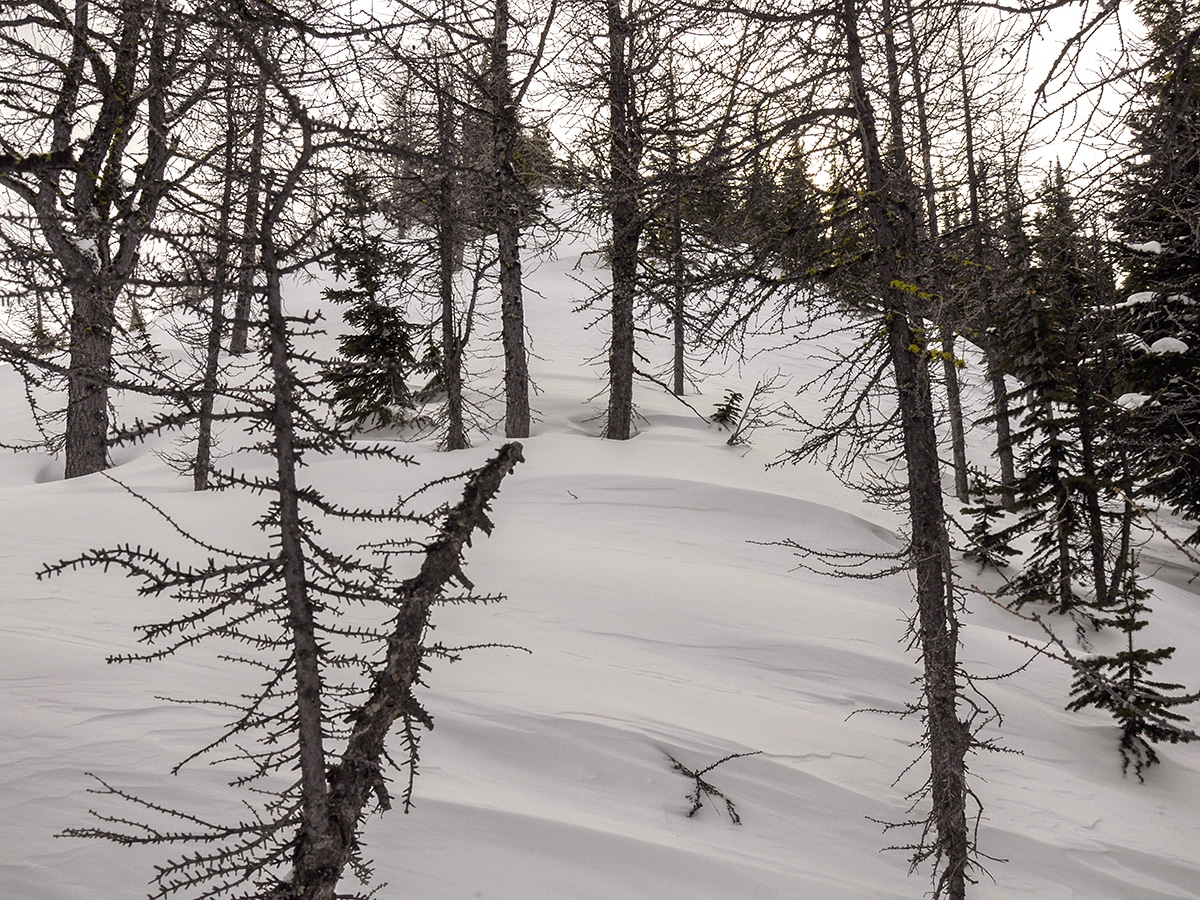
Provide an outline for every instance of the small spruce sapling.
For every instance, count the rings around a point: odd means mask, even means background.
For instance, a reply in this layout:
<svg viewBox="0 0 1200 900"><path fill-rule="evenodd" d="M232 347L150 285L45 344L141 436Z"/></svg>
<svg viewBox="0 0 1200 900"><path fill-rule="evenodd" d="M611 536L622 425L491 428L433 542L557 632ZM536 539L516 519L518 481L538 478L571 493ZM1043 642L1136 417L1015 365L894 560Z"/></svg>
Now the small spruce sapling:
<svg viewBox="0 0 1200 900"><path fill-rule="evenodd" d="M1000 569L1007 565L1008 558L1017 555L1018 551L1010 543L1008 530L996 527L1004 520L1006 509L1004 504L1005 489L988 478L986 474L976 469L973 474L970 496L975 499L975 504L963 506L963 512L974 520L966 532L971 545L964 555L975 560L985 567Z"/></svg>
<svg viewBox="0 0 1200 900"><path fill-rule="evenodd" d="M726 442L730 446L749 444L752 433L760 428L770 426L780 418L789 415L790 411L786 405L769 403L769 398L780 387L786 387L789 380L783 380L781 372L758 379L748 400L742 406L743 394L728 389L724 400L718 404L709 419L731 432Z"/></svg>
<svg viewBox="0 0 1200 900"><path fill-rule="evenodd" d="M1183 728L1187 718L1176 711L1176 707L1196 701L1197 695L1182 695L1183 685L1153 679L1150 672L1174 654L1175 647L1152 649L1136 646L1135 637L1148 623L1150 591L1137 583L1136 563L1129 568L1122 592L1122 599L1103 624L1122 632L1125 646L1111 655L1098 655L1079 661L1067 709L1076 711L1090 706L1110 712L1122 729L1120 748L1123 760L1122 770L1127 773L1131 765L1140 782L1144 780L1143 771L1160 760L1152 744L1190 742L1196 734Z"/></svg>
<svg viewBox="0 0 1200 900"><path fill-rule="evenodd" d="M722 427L732 430L741 415L741 403L743 399L743 394L732 390L727 390L724 399L716 405L714 413L710 416L710 420Z"/></svg>
<svg viewBox="0 0 1200 900"><path fill-rule="evenodd" d="M403 273L403 264L390 252L384 236L371 228L368 213L371 206L369 188L360 175L348 177L346 191L349 201L345 224L332 249L332 270L337 277L349 279L349 286L325 289L322 296L346 307L343 317L352 330L340 338L338 360L323 372L323 379L333 387L333 397L341 420L362 427L385 427L406 424L416 401L409 381L414 374L432 375L440 369L439 352L429 337L424 352L418 350L424 328L408 321L394 303L389 291Z"/></svg>

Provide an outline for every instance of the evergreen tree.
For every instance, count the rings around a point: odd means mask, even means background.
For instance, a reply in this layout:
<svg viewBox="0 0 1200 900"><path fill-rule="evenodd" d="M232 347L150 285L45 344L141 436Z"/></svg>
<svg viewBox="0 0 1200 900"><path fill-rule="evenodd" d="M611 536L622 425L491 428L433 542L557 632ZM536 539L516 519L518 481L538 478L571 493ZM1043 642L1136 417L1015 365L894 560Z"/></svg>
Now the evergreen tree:
<svg viewBox="0 0 1200 900"><path fill-rule="evenodd" d="M1105 625L1121 631L1125 645L1115 653L1095 656L1080 662L1071 692L1072 699L1067 708L1075 711L1091 705L1110 712L1123 730L1120 745L1124 772L1132 766L1140 781L1146 768L1160 761L1152 744L1189 742L1195 734L1182 728L1187 719L1175 709L1196 699L1178 694L1183 685L1153 679L1150 672L1174 654L1175 647L1152 649L1137 646L1136 636L1147 624L1149 591L1137 583L1136 560L1132 560L1121 593L1121 601L1105 621Z"/></svg>
<svg viewBox="0 0 1200 900"><path fill-rule="evenodd" d="M1128 330L1141 338L1143 351L1127 370L1129 390L1152 398L1138 409L1135 417L1153 493L1192 519L1200 518L1200 455L1196 451L1196 436L1200 431L1200 253L1200 57L1195 53L1200 35L1200 12L1194 4L1171 0L1144 0L1138 8L1149 33L1150 55L1142 96L1145 103L1128 118L1135 153L1121 179L1117 228L1122 237L1121 262L1128 274L1123 285L1129 317ZM1200 529L1191 540L1200 541Z"/></svg>
<svg viewBox="0 0 1200 900"><path fill-rule="evenodd" d="M1025 290L1014 294L1005 325L1008 370L1022 382L1010 400L1020 416L1012 439L1019 452L1022 473L1013 487L1016 521L998 534L1003 545L1021 534L1032 534L1033 549L1007 590L1018 606L1031 601L1050 604L1061 614L1074 610L1084 601L1075 586L1087 577L1087 568L1078 552L1086 525L1084 491L1093 488L1083 481L1080 437L1093 410L1086 405L1090 352L1085 326L1092 290L1071 197L1060 169L1044 183L1038 199L1041 205L1029 239L1030 265L1024 276Z"/></svg>
<svg viewBox="0 0 1200 900"><path fill-rule="evenodd" d="M812 181L808 170L809 162L799 147L792 150L782 162L779 173L772 182L770 194L757 198L760 205L748 207L748 213L763 246L770 254L772 264L780 266L791 275L811 277L832 265L825 233L828 222L824 199Z"/></svg>
<svg viewBox="0 0 1200 900"><path fill-rule="evenodd" d="M1034 547L1005 589L1017 606L1033 601L1051 605L1057 613L1074 613L1098 628L1119 630L1125 644L1118 652L1077 661L1068 710L1092 706L1110 712L1122 728L1121 751L1126 771L1131 765L1138 776L1158 759L1152 743L1188 740L1191 733L1177 726L1185 719L1173 709L1189 699L1177 695L1180 685L1153 679L1152 670L1173 654L1173 648L1139 648L1134 637L1147 625L1149 591L1141 584L1132 539L1134 504L1146 481L1134 471L1128 414L1113 399L1126 360L1119 337L1112 274L1097 239L1085 237L1060 169L1044 183L1027 245L1029 265L1024 274L1025 291L1013 293L1005 328L1008 370L1023 383L1012 398L1023 411L1013 440L1021 451L1022 475L1014 484L1014 523L996 532L989 525L1000 504L985 498L976 511L983 552L995 557L1019 535L1031 536Z"/></svg>
<svg viewBox="0 0 1200 900"><path fill-rule="evenodd" d="M406 320L389 289L402 271L402 263L394 258L383 235L372 229L370 221L370 189L363 176L349 176L345 189L349 203L342 232L334 242L332 268L336 276L350 280L347 287L325 289L323 296L345 306L344 319L353 330L339 338L339 360L324 371L324 378L333 388L333 397L341 419L361 426L387 426L405 423L415 402L409 380L416 373L433 374L440 366L437 349L430 340L423 354L418 355L422 328Z"/></svg>

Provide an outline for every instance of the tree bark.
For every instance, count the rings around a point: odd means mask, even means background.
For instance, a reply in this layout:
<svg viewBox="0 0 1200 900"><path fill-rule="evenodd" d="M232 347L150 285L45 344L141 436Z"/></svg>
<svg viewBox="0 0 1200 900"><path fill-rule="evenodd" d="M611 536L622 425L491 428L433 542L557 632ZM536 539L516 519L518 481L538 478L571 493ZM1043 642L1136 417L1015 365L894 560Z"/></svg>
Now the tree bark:
<svg viewBox="0 0 1200 900"><path fill-rule="evenodd" d="M951 439L955 486L955 493L958 500L966 503L969 497L968 471L965 444L965 432L955 344L955 334L953 326L944 320L940 325L940 339L942 354L942 369L947 398L947 413L951 430Z"/></svg>
<svg viewBox="0 0 1200 900"><path fill-rule="evenodd" d="M197 433L196 455L193 468L193 486L195 491L207 490L212 466L213 436L213 417L220 370L221 345L225 323L225 298L230 275L231 235L231 214L234 174L236 130L234 102L233 66L234 58L233 45L225 42L226 54L225 93L224 178L214 254L214 270L211 288L210 315L201 388Z"/></svg>
<svg viewBox="0 0 1200 900"><path fill-rule="evenodd" d="M991 280L984 265L984 249L982 180L976 158L974 132L974 115L966 68L966 61L962 41L961 25L956 19L958 56L963 109L970 211L980 305L987 328L995 321L992 299ZM996 433L996 455L999 461L1001 473L1002 503L1008 509L1013 509L1015 502L1014 488L1016 480L1008 396L994 335L985 331L980 340L984 349L988 380L992 395L992 404Z"/></svg>
<svg viewBox="0 0 1200 900"><path fill-rule="evenodd" d="M38 191L13 185L34 207L43 236L63 269L72 300L65 440L65 477L86 475L107 468L108 411L117 300L137 269L140 247L167 186L164 175L170 153L165 97L171 78L166 52L168 8L162 3L144 4L130 1L120 5L115 47L110 67L99 57L90 60L109 85L80 153L68 209L64 207L63 170L40 172ZM89 3L79 2L75 9L72 52L51 118L53 151L70 152L83 74L90 10ZM130 164L130 140L143 104L147 136L140 163Z"/></svg>
<svg viewBox="0 0 1200 900"><path fill-rule="evenodd" d="M267 75L260 67L256 67L255 97L250 146L246 166L246 195L243 213L243 230L237 296L233 318L229 350L232 355L241 356L249 350L249 329L255 291L256 262L258 257L259 242L257 238L264 173L263 158L265 146ZM270 54L270 37L269 26L264 24L261 29L264 56Z"/></svg>
<svg viewBox="0 0 1200 900"><path fill-rule="evenodd" d="M1097 425L1094 419L1094 403L1091 389L1085 384L1076 389L1076 402L1079 417L1080 465L1083 478L1080 489L1084 495L1088 521L1088 541L1094 587L1094 604L1100 609L1105 609L1119 585L1115 582L1110 585L1107 575L1106 543L1099 492L1100 473L1098 472L1095 452L1098 441ZM1081 373L1076 377L1087 378L1086 374Z"/></svg>
<svg viewBox="0 0 1200 900"><path fill-rule="evenodd" d="M955 347L955 331L950 308L944 302L933 312L938 323L942 357L942 371L947 400L946 410L951 432L951 443L956 497L964 503L969 499L969 492L964 423ZM925 82L917 40L914 20L915 14L911 0L906 0L905 13L922 165L923 191L928 237L936 246L940 236L935 182L932 161L932 138L929 127Z"/></svg>
<svg viewBox="0 0 1200 900"><path fill-rule="evenodd" d="M96 285L79 287L72 293L73 307L69 325L71 339L65 436L65 478L73 478L107 469L107 441L109 426L108 403L108 386L112 378L112 357L116 298L117 292L113 286Z"/></svg>
<svg viewBox="0 0 1200 900"><path fill-rule="evenodd" d="M438 134L440 163L442 167L438 185L437 212L438 285L441 314L442 352L442 378L446 396L447 428L444 446L448 451L464 449L468 446L464 417L462 365L465 341L456 323L454 279L456 268L457 225L454 169L455 153L453 102L449 85L442 81L438 97Z"/></svg>
<svg viewBox="0 0 1200 900"><path fill-rule="evenodd" d="M277 222L311 160L313 152L311 123L302 115L297 115L302 134L300 152L278 194L266 203L258 230L265 287L268 356L273 395L271 414L272 447L277 469L274 489L279 543L279 560L292 647L300 789L299 830L294 858L294 883L301 885L320 884L337 865L337 830L330 817L321 668L321 656L308 582L303 520L300 516L297 471L300 464L296 423L296 377L291 368L290 330L283 309L280 272L274 234ZM334 900L333 886L298 895L308 900Z"/></svg>
<svg viewBox="0 0 1200 900"><path fill-rule="evenodd" d="M916 224L907 204L889 199L891 187L879 144L876 122L863 73L863 53L858 31L858 12L855 0L843 0L842 15L851 101L855 110L867 175L866 203L876 246L880 295L884 302L889 354L895 378L907 474L912 563L916 574L917 602L916 631L923 661L923 688L930 766L931 821L937 834L932 848L922 848L926 855L935 855L943 864L937 888L952 900L963 900L971 844L966 821L965 757L972 741L968 726L958 718L957 624L950 581L950 549L945 524L928 359L924 337L910 326L907 294L896 286L906 284L902 267L916 245Z"/></svg>
<svg viewBox="0 0 1200 900"><path fill-rule="evenodd" d="M642 225L639 207L640 179L639 174L640 152L637 140L631 60L633 37L629 20L622 12L620 0L607 0L610 139L609 152L610 179L608 200L611 223L610 261L612 274L611 325L609 356L609 399L605 437L624 441L631 436L633 408L634 339L634 304L636 293L639 242Z"/></svg>
<svg viewBox="0 0 1200 900"><path fill-rule="evenodd" d="M670 188L669 217L672 297L671 314L673 338L673 392L677 397L685 394L685 355L686 345L685 322L687 292L686 275L686 264L683 245L682 174L680 169L678 137L673 133L669 136L668 157ZM667 113L670 122L675 123L678 118L673 62L667 75L668 107Z"/></svg>
<svg viewBox="0 0 1200 900"><path fill-rule="evenodd" d="M440 533L427 547L419 573L402 584L395 597L399 610L388 639L385 661L375 674L369 697L350 716L354 726L340 760L329 769L326 840L320 847L301 840L297 848L295 879L272 894L272 900L334 900L337 885L357 846L359 828L369 802L375 798L385 810L389 806L384 782L385 742L392 725L399 719L412 717L420 708L413 694L425 665L426 646L424 642L433 606L453 580L471 587L462 570L462 554L476 528L490 535L492 528L487 512L503 480L523 460L521 444L515 442L504 445L493 459L469 478L460 502L448 512Z"/></svg>
<svg viewBox="0 0 1200 900"><path fill-rule="evenodd" d="M519 127L510 76L508 40L509 14L508 0L495 0L491 66L493 153L495 167L496 219L502 326L502 339L505 361L505 436L511 438L529 437L530 421L528 361L525 344L520 247L521 196L513 162Z"/></svg>

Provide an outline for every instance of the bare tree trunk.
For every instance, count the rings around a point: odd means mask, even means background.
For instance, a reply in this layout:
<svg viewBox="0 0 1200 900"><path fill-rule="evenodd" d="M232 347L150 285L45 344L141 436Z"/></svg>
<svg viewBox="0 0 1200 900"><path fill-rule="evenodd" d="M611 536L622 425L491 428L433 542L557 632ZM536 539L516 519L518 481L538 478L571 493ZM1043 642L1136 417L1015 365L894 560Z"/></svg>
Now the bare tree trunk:
<svg viewBox="0 0 1200 900"><path fill-rule="evenodd" d="M953 326L948 321L943 321L940 326L940 339L942 354L942 368L947 397L947 410L951 431L952 456L955 480L955 492L958 500L965 502L969 499L968 471L965 444L965 432L955 344L955 334Z"/></svg>
<svg viewBox="0 0 1200 900"><path fill-rule="evenodd" d="M275 514L278 518L279 563L288 615L287 625L292 644L292 668L295 685L295 711L300 785L299 833L296 839L293 884L304 886L303 900L333 900L335 882L325 885L330 872L338 871L337 824L330 817L327 752L324 743L324 718L320 647L317 639L312 600L308 586L304 526L299 507L297 433L295 418L297 409L296 376L291 367L290 329L283 310L280 272L275 243L275 226L313 156L311 122L295 109L302 136L301 150L278 194L266 205L258 231L266 290L267 344L273 399L271 418L273 453L276 463Z"/></svg>
<svg viewBox="0 0 1200 900"><path fill-rule="evenodd" d="M677 396L683 396L685 392L686 367L685 363L686 337L685 326L686 302L685 269L681 235L679 231L680 223L678 217L678 198L676 198L675 221L676 230L673 237L675 245L672 251L673 269L673 293L672 316L673 340L673 393Z"/></svg>
<svg viewBox="0 0 1200 900"><path fill-rule="evenodd" d="M1008 509L1013 509L1015 505L1015 463L1012 445L1011 426L1011 418L1008 402L1008 395L1003 372L998 361L995 349L990 345L993 339L989 336L985 355L992 398L992 408L995 424L997 448L996 453L1000 463L1002 504Z"/></svg>
<svg viewBox="0 0 1200 900"><path fill-rule="evenodd" d="M263 158L265 143L267 76L265 72L257 70L251 139L247 164L245 204L243 214L243 232L237 297L230 340L230 354L241 356L248 351L250 319L255 288L256 262L258 255L257 229L259 224L261 194L263 187ZM270 27L264 24L261 29L264 57L270 54Z"/></svg>
<svg viewBox="0 0 1200 900"><path fill-rule="evenodd" d="M197 441L196 454L193 466L193 486L195 491L207 490L212 467L213 435L213 419L217 386L220 369L220 357L224 323L224 295L228 273L227 263L218 259L216 279L211 296L209 331L207 336L205 365L202 379L197 427Z"/></svg>
<svg viewBox="0 0 1200 900"><path fill-rule="evenodd" d="M65 270L73 304L69 327L71 338L65 440L65 474L69 479L107 468L109 386L113 377L113 352L116 300L137 269L140 247L166 188L164 172L170 153L165 96L170 80L166 50L168 10L163 3L146 4L127 2L120 7L116 45L110 70L100 58L92 61L96 69L106 71L110 89L104 96L87 140L83 144L68 207L64 209L61 173L43 175L36 193L23 186L12 186L34 206L44 238ZM51 119L53 149L69 152L84 69L86 38L89 28L89 3L79 2L75 9L72 53ZM144 101L147 137L132 185L128 183L132 126ZM136 199L137 216L130 214Z"/></svg>
<svg viewBox="0 0 1200 900"><path fill-rule="evenodd" d="M890 184L880 150L876 122L863 73L863 59L855 0L843 0L842 15L851 100L855 110L867 173L867 208L874 231L881 294L887 310L888 347L896 384L908 484L911 555L916 574L917 600L916 630L923 661L923 687L930 766L931 822L936 833L932 847L922 847L925 856L935 856L943 865L937 888L952 900L963 900L971 844L966 821L965 757L971 743L970 729L958 716L957 622L955 617L949 565L949 541L945 525L928 359L924 337L911 327L906 294L895 285L905 283L900 266L916 244L916 224L907 205L889 199ZM899 120L898 110L892 110L892 122Z"/></svg>
<svg viewBox="0 0 1200 900"><path fill-rule="evenodd" d="M212 466L213 432L213 416L220 369L221 344L225 323L225 294L228 288L231 246L231 212L234 175L236 129L233 93L233 68L234 54L232 45L226 44L225 110L226 114L223 181L216 240L209 326L197 424L197 444L193 472L194 491L206 491Z"/></svg>
<svg viewBox="0 0 1200 900"><path fill-rule="evenodd" d="M71 342L65 436L65 477L72 478L107 469L108 405L108 387L112 377L112 360L116 291L110 285L82 286L73 292L73 308L69 325Z"/></svg>
<svg viewBox="0 0 1200 900"><path fill-rule="evenodd" d="M465 342L458 329L456 320L454 280L458 244L454 168L455 155L453 102L448 84L442 83L438 97L438 132L440 162L442 167L438 187L437 233L439 298L441 311L442 353L442 378L446 396L447 429L445 443L447 451L465 449L468 445L464 420L462 367Z"/></svg>
<svg viewBox="0 0 1200 900"><path fill-rule="evenodd" d="M668 155L668 176L670 180L670 202L669 213L672 297L671 315L673 335L673 392L677 397L685 394L685 322L687 290L686 279L686 267L683 245L682 176L680 169L678 137L673 131L669 138ZM674 64L673 60L667 76L667 114L670 122L675 123L678 119Z"/></svg>
<svg viewBox="0 0 1200 900"><path fill-rule="evenodd" d="M328 769L327 824L320 847L298 841L295 878L290 884L280 885L270 896L270 900L335 900L337 886L358 845L358 828L372 799L384 809L390 808L383 772L387 761L385 741L395 721L412 718L420 706L413 693L426 666L426 638L432 608L452 581L470 585L462 571L462 553L476 530L491 533L488 509L503 480L523 458L521 445L515 442L504 445L494 458L470 477L460 502L448 512L440 532L427 547L419 573L402 584L394 597L399 609L387 642L387 654L382 666L374 674L372 688L365 702L352 712L353 729L340 760Z"/></svg>
<svg viewBox="0 0 1200 900"><path fill-rule="evenodd" d="M983 265L984 247L981 180L975 151L973 106L967 76L965 54L962 42L961 23L956 20L958 56L964 119L970 211L977 267L977 284L986 327L995 321L992 299L991 282ZM988 380L991 391L997 441L996 453L1001 469L1002 502L1006 508L1012 509L1015 503L1014 487L1016 481L1007 390L1000 364L994 336L986 330L982 337Z"/></svg>
<svg viewBox="0 0 1200 900"><path fill-rule="evenodd" d="M1104 528L1098 486L1100 476L1097 470L1095 455L1097 438L1091 391L1086 386L1075 393L1080 423L1080 463L1083 479L1080 488L1084 495L1088 518L1089 551L1094 585L1095 605L1101 609L1107 607L1118 586L1115 582L1110 586L1107 575Z"/></svg>
<svg viewBox="0 0 1200 900"><path fill-rule="evenodd" d="M609 365L609 400L605 438L625 441L631 436L634 359L634 315L641 220L639 209L639 151L636 129L631 59L633 50L633 36L630 22L622 13L621 0L606 0L608 21L610 147L609 158L610 180L608 201L611 221L611 255L612 284Z"/></svg>
<svg viewBox="0 0 1200 900"><path fill-rule="evenodd" d="M336 860L335 830L329 812L320 656L311 601L307 587L306 564L296 478L297 461L296 451L294 377L289 364L290 350L282 308L279 272L275 266L269 238L263 246L270 360L275 396L273 428L277 471L277 496L280 542L280 558L292 640L300 775L301 819L295 863L295 882L299 884L319 884ZM312 900L333 900L332 884L328 890L316 890L304 895Z"/></svg>
<svg viewBox="0 0 1200 900"><path fill-rule="evenodd" d="M964 423L955 347L955 333L950 310L945 305L934 311L939 325L939 335L942 352L942 370L947 400L947 415L949 420L956 495L960 501L967 502L969 495ZM937 244L940 234L932 158L932 137L930 133L926 97L926 87L916 35L914 19L915 14L911 0L906 0L905 13L922 165L923 191L929 240Z"/></svg>
<svg viewBox="0 0 1200 900"><path fill-rule="evenodd" d="M513 161L519 126L510 77L508 40L509 16L509 0L495 0L491 69L493 145L496 183L496 221L502 320L502 339L505 361L505 436L511 438L528 438L530 425L528 360L525 344L520 247L520 194Z"/></svg>

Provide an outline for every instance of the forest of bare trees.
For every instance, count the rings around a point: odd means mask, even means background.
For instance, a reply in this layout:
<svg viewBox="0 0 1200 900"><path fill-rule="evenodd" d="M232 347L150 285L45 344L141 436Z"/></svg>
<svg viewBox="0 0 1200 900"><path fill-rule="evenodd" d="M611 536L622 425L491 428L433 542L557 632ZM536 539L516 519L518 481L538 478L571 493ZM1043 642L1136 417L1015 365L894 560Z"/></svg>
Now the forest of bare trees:
<svg viewBox="0 0 1200 900"><path fill-rule="evenodd" d="M0 271L6 311L0 353L26 380L43 447L63 455L66 479L105 471L115 447L166 432L182 438L180 460L197 490L243 488L270 498L262 522L279 555L258 558L223 549L197 570L141 549L102 550L49 567L50 573L88 564L124 568L152 592L200 603L198 616L157 625L172 649L202 638L247 643L247 663L271 673L261 695L241 699L219 747L239 746L250 783L296 767L297 784L268 797L254 821L217 829L123 828L124 814L76 834L205 848L160 870L157 896L331 898L358 860L357 832L365 816L392 805L381 772L389 730L413 768L426 715L418 699L430 610L453 581L471 594L460 557L522 449L515 442L466 477L461 501L435 512L343 509L303 481L304 455L337 451L406 461L402 450L361 441L402 426L456 451L489 434L526 439L537 414L523 306L523 265L565 229L592 228L609 277L584 304L606 334L606 401L596 437L623 442L638 432L637 392L667 390L685 399L714 354L735 354L755 330L822 328L831 315L861 327L860 351L829 371L823 416L797 425L792 461L822 460L860 486L856 458L883 449L899 463L865 489L905 510L907 546L898 558L863 562L912 572L911 639L921 660L908 710L922 722L914 812L897 844L932 875L935 896L965 898L988 853L975 842L987 790L968 776L992 713L959 657L959 623L970 601L955 564L964 553L993 566L1032 546L998 600L1039 621L1118 631L1128 640L1119 654L1072 657L1072 708L1100 707L1120 724L1123 766L1138 779L1158 758L1154 746L1197 737L1180 709L1197 695L1154 674L1174 650L1139 642L1148 609L1138 550L1149 505L1200 520L1200 103L1200 8L1191 0L1019 3L589 0L447 0L385 4L140 0L12 0L0 14ZM333 360L296 350L294 337L321 324L288 309L286 279L323 267L342 279L326 295L344 308L348 329ZM329 549L314 525L344 519L433 532L434 538L388 538L362 558ZM274 466L270 477L222 468L212 426L242 422ZM170 317L194 356L189 369L159 367L147 321ZM957 384L968 351L984 365L991 415L970 421ZM994 436L995 472L970 470L963 435L975 428ZM377 629L342 626L331 610L359 601L387 608ZM637 346L649 331L670 336L670 370L650 371ZM120 397L153 397L157 416L124 421ZM104 792L146 814L162 812L107 784ZM385 651L374 669L353 642Z"/></svg>

